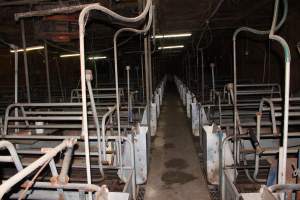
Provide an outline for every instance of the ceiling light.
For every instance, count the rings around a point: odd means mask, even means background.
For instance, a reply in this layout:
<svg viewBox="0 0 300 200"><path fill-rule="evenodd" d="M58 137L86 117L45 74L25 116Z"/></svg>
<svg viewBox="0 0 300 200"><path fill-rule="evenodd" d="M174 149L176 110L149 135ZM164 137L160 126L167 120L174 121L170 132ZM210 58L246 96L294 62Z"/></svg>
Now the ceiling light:
<svg viewBox="0 0 300 200"><path fill-rule="evenodd" d="M192 34L190 33L182 33L180 34L165 34L152 36L152 38L158 39L167 38L174 38L187 37L191 37Z"/></svg>
<svg viewBox="0 0 300 200"><path fill-rule="evenodd" d="M75 57L79 57L81 55L79 53L76 53L72 54L64 54L60 55L60 58Z"/></svg>
<svg viewBox="0 0 300 200"><path fill-rule="evenodd" d="M28 47L26 48L26 52L36 50L40 50L46 48L43 46L31 46L33 47ZM18 49L16 50L10 50L11 53L15 53L17 51L18 52L22 52L25 50L23 49Z"/></svg>
<svg viewBox="0 0 300 200"><path fill-rule="evenodd" d="M91 56L93 57L88 57L89 60L96 60L105 59L108 57L104 56Z"/></svg>
<svg viewBox="0 0 300 200"><path fill-rule="evenodd" d="M157 48L160 50L169 49L173 49L184 48L184 45L176 45L172 46L161 46Z"/></svg>

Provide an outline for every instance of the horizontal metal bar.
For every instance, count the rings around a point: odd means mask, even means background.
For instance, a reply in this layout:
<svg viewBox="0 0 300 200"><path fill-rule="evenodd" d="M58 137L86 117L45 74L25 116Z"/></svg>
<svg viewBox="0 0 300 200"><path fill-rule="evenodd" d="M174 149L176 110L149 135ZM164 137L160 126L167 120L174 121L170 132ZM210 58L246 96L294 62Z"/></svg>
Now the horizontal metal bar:
<svg viewBox="0 0 300 200"><path fill-rule="evenodd" d="M59 116L51 117L47 116L45 117L42 116L38 117L8 117L6 118L10 121L81 121L82 119L82 117L80 116L62 116L64 117Z"/></svg>
<svg viewBox="0 0 300 200"><path fill-rule="evenodd" d="M37 17L46 16L63 13L64 14L77 12L88 6L93 5L99 5L97 4L83 4L85 5L81 5L71 6L61 7L45 10L32 11L23 13L16 13L15 16L15 20L17 21L22 18Z"/></svg>
<svg viewBox="0 0 300 200"><path fill-rule="evenodd" d="M13 106L32 107L77 107L82 106L82 103L76 102L74 103L23 103L11 104Z"/></svg>
<svg viewBox="0 0 300 200"><path fill-rule="evenodd" d="M14 162L11 156L0 156L0 162L6 162L11 163L9 162Z"/></svg>

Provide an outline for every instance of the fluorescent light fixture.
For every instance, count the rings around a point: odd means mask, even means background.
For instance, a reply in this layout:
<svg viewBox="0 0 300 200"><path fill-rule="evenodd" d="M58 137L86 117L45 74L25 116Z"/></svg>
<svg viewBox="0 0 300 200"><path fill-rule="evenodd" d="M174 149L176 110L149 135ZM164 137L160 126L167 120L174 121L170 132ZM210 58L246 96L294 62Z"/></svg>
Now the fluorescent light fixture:
<svg viewBox="0 0 300 200"><path fill-rule="evenodd" d="M172 46L161 46L157 48L160 50L171 49L175 49L184 48L184 45L176 45Z"/></svg>
<svg viewBox="0 0 300 200"><path fill-rule="evenodd" d="M90 60L98 60L105 59L108 57L104 56L92 56L87 58Z"/></svg>
<svg viewBox="0 0 300 200"><path fill-rule="evenodd" d="M192 34L190 33L182 33L178 34L165 34L152 36L153 39L155 36L155 39L171 38L175 38L186 37L191 37Z"/></svg>
<svg viewBox="0 0 300 200"><path fill-rule="evenodd" d="M78 57L81 55L79 53L76 53L72 54L64 54L60 55L60 58L76 57ZM105 59L108 57L104 56L91 56L87 58L89 59L87 60L96 60Z"/></svg>
<svg viewBox="0 0 300 200"><path fill-rule="evenodd" d="M79 53L76 53L72 54L64 54L60 55L60 58L75 57L79 57L81 55Z"/></svg>
<svg viewBox="0 0 300 200"><path fill-rule="evenodd" d="M28 47L26 48L26 52L36 50L40 50L46 48L43 46L31 46L33 47ZM11 53L15 53L15 51L20 52L24 52L24 49L19 49L15 50L10 50Z"/></svg>

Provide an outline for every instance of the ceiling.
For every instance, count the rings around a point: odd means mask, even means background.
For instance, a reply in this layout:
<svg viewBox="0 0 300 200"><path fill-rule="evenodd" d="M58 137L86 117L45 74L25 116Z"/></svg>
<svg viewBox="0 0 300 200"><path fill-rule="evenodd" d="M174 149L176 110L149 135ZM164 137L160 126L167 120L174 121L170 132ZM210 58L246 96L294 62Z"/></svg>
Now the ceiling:
<svg viewBox="0 0 300 200"><path fill-rule="evenodd" d="M155 12L156 32L161 33L169 33L192 32L195 40L201 35L201 31L205 29L225 31L231 33L233 29L246 24L255 27L268 27L271 20L274 0L261 0L253 3L253 0L183 0L153 0L156 8ZM39 10L63 6L99 2L103 5L123 15L130 16L134 16L138 14L140 8L139 4L142 0L73 0L69 1L63 0L59 1L39 0L0 0L0 8L2 11L0 14L0 38L12 43L21 44L20 24L14 21L14 14L20 12L25 12L35 10ZM121 26L118 24L111 25L111 19L100 15L96 19L90 23L87 34L92 35L93 48L100 50L111 46L113 32ZM40 18L26 19L26 39L30 45L36 43L38 39L35 32L35 28ZM79 42L75 40L74 42L62 44L58 44L66 47L76 49ZM138 40L140 37L134 37Z"/></svg>

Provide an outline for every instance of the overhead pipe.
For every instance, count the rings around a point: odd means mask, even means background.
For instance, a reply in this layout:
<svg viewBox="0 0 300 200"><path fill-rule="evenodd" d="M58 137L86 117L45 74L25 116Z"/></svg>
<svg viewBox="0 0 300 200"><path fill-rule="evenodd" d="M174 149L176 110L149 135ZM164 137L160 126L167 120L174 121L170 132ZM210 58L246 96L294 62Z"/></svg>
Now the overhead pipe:
<svg viewBox="0 0 300 200"><path fill-rule="evenodd" d="M117 39L119 35L123 32L133 32L139 34L145 33L148 32L151 26L152 20L152 6L149 11L148 23L147 24L144 29L140 30L132 28L124 28L120 29L115 33L113 41L114 45L114 58L115 74L116 90L116 94L119 94L118 93L119 88L118 85L118 62L117 57L118 59L117 46ZM116 97L117 103L117 119L118 127L119 147L121 147L121 138L120 119L120 101L117 95L117 99ZM122 159L120 160L121 164L121 175L123 170L122 165ZM150 107L150 105L147 106ZM119 156L121 157L120 154Z"/></svg>
<svg viewBox="0 0 300 200"><path fill-rule="evenodd" d="M83 113L82 118L82 134L85 139L85 151L87 179L87 183L91 185L91 178L90 159L88 131L87 105L86 87L85 72L85 46L84 42L86 21L89 20L87 16L90 11L95 10L100 11L106 14L115 19L126 22L131 23L139 22L145 18L151 6L152 2L151 0L147 0L147 2L144 9L140 15L131 18L122 16L104 7L99 4L93 4L84 8L81 12L78 19L79 27L79 31L80 53L80 67L81 79L82 101L82 109ZM118 132L120 136L120 120L119 105L117 110L118 120ZM93 194L89 193L89 200L92 200L92 195ZM119 104L118 93L117 94L117 104ZM118 83L116 78L116 84L117 86L116 91L118 88Z"/></svg>
<svg viewBox="0 0 300 200"><path fill-rule="evenodd" d="M14 15L15 21L17 21L23 18L38 17L42 17L51 15L60 14L62 13L67 14L81 11L81 10L87 6L94 5L92 4L82 4L84 5L68 6L63 7L59 6L58 8L55 8L44 10L31 11L23 13L17 13Z"/></svg>
<svg viewBox="0 0 300 200"><path fill-rule="evenodd" d="M234 77L234 82L233 86L234 94L233 102L234 106L234 163L236 167L237 157L237 116L237 68L237 58L236 53L237 55L236 48L236 39L239 33L244 32L249 32L255 34L261 35L265 35L269 34L272 30L267 30L263 31L255 29L248 27L241 27L234 32L233 37L233 63L234 71L233 69ZM288 5L287 0L283 0L284 6L284 10L283 15L280 22L275 26L272 22L272 27L275 31L281 28L286 19L288 10ZM274 16L276 13L276 20L277 18L277 11L274 11ZM276 0L277 3L278 0Z"/></svg>

